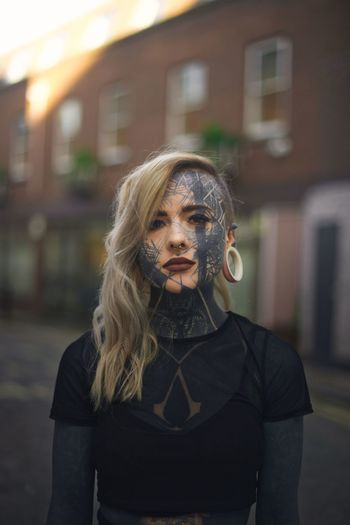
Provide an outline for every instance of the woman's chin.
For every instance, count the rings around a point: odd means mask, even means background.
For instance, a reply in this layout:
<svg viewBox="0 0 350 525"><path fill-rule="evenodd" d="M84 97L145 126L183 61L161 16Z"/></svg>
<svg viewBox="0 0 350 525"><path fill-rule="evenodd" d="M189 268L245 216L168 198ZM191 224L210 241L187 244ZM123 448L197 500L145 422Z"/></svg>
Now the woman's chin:
<svg viewBox="0 0 350 525"><path fill-rule="evenodd" d="M183 279L178 281L175 276L171 279L170 279L166 282L165 289L167 291L170 293L179 294L185 291L193 290L197 287L197 283L192 280Z"/></svg>

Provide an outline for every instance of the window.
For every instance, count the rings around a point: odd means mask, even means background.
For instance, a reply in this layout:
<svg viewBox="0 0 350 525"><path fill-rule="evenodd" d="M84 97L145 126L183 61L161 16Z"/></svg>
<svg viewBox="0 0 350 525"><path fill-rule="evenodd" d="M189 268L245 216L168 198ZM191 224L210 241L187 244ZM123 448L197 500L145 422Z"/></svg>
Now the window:
<svg viewBox="0 0 350 525"><path fill-rule="evenodd" d="M105 224L99 221L93 222L87 219L83 227L53 228L48 231L45 238L44 251L44 272L45 276L44 297L45 307L50 314L64 316L68 318L85 319L87 311L96 306L96 292L100 284L100 276L99 271L105 257L103 238L105 234ZM84 264L84 272L80 271Z"/></svg>
<svg viewBox="0 0 350 525"><path fill-rule="evenodd" d="M252 44L246 49L245 64L245 96L244 119L244 129L247 135L256 140L282 137L288 134L290 117L291 62L292 50L291 42L287 38L280 37L269 39Z"/></svg>
<svg viewBox="0 0 350 525"><path fill-rule="evenodd" d="M24 111L17 116L12 129L10 157L9 168L10 178L12 182L20 182L26 180L29 174L28 150L29 134L24 112Z"/></svg>
<svg viewBox="0 0 350 525"><path fill-rule="evenodd" d="M82 109L80 101L73 99L68 99L61 104L57 111L55 116L54 129L53 152L53 168L56 174L65 174L69 173L73 165L73 160L72 156L75 143L81 128L82 118Z"/></svg>
<svg viewBox="0 0 350 525"><path fill-rule="evenodd" d="M128 145L128 128L130 121L130 108L129 110L130 98L129 91L123 82L119 82L109 87L102 93L100 100L99 133L99 157L101 162L105 165L110 165L119 164L127 161L130 156L130 149Z"/></svg>
<svg viewBox="0 0 350 525"><path fill-rule="evenodd" d="M167 121L166 125L167 141L179 147L190 150L198 149L199 145L199 134L202 128L202 119L201 112L207 100L208 81L207 66L201 62L196 61L192 61L176 67L170 71L168 79L167 108Z"/></svg>
<svg viewBox="0 0 350 525"><path fill-rule="evenodd" d="M16 299L21 300L29 299L35 294L36 274L36 254L34 248L34 243L23 233L19 231L11 231L10 238L7 244L7 282L6 284L12 296Z"/></svg>

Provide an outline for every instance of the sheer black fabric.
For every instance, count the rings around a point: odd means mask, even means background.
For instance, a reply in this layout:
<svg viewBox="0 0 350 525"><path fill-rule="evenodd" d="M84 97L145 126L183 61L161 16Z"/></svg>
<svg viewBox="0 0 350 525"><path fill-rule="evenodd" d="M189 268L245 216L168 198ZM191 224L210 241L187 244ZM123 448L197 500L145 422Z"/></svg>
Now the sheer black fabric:
<svg viewBox="0 0 350 525"><path fill-rule="evenodd" d="M90 399L90 390L92 383L96 360L96 351L92 341L91 332L86 332L76 340L69 345L64 352L59 365L54 394L50 415L52 419L64 421L75 425L90 426L95 424L96 418Z"/></svg>
<svg viewBox="0 0 350 525"><path fill-rule="evenodd" d="M166 515L205 511L216 512L247 508L256 500L256 481L263 457L263 422L280 420L313 412L310 400L302 363L297 353L287 344L263 328L229 311L227 319L217 331L208 335L177 340L159 338L160 348L159 357L145 370L142 401L133 400L126 403L115 402L105 410L93 413L89 397L95 352L89 331L67 348L60 363L51 417L79 425L94 425L94 460L98 477L98 500L107 506L133 512Z"/></svg>

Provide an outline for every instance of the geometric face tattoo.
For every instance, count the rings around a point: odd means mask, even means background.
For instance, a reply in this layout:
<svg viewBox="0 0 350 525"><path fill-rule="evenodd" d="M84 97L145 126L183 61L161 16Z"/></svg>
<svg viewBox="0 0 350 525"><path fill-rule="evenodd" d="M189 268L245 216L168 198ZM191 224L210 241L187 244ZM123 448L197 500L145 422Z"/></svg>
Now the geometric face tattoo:
<svg viewBox="0 0 350 525"><path fill-rule="evenodd" d="M188 169L174 174L171 178L159 210L155 214L149 225L147 233L139 252L138 261L145 277L155 286L177 294L186 289L195 289L212 280L222 270L225 245L224 206L220 187L214 177L204 172L194 169Z"/></svg>

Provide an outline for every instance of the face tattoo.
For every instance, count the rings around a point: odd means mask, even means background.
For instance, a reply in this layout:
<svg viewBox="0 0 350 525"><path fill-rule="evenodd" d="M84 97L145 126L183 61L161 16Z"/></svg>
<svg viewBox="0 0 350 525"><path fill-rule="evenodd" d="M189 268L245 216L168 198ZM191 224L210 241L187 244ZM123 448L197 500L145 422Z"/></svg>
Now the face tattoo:
<svg viewBox="0 0 350 525"><path fill-rule="evenodd" d="M155 214L149 225L147 234L142 244L138 258L141 269L144 275L155 287L162 288L169 292L178 294L185 290L194 289L212 281L222 268L225 242L224 212L220 186L212 175L193 169L189 169L173 175L170 180L160 208Z"/></svg>

